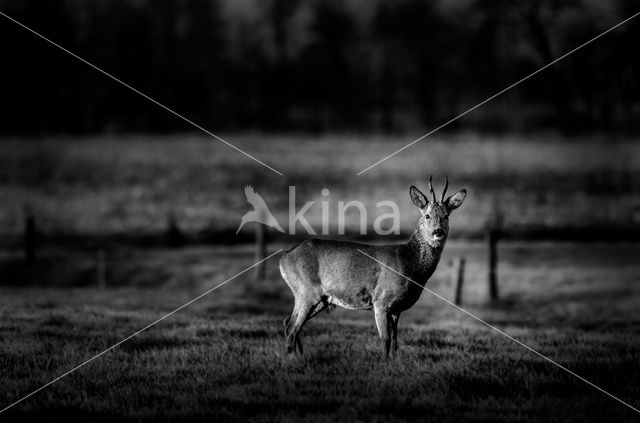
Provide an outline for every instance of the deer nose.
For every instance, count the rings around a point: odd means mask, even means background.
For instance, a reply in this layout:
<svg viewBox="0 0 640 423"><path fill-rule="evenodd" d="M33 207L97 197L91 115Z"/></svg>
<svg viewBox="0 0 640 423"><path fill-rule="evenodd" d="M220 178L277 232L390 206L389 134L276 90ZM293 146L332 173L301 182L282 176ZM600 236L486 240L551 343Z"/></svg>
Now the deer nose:
<svg viewBox="0 0 640 423"><path fill-rule="evenodd" d="M433 231L433 235L436 237L440 238L444 236L444 231L441 229L437 229Z"/></svg>

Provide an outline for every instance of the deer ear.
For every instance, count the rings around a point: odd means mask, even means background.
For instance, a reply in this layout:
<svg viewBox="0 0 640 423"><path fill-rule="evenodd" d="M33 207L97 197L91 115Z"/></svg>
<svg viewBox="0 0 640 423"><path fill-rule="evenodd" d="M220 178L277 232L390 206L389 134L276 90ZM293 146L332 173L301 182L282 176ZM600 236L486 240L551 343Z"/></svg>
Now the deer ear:
<svg viewBox="0 0 640 423"><path fill-rule="evenodd" d="M445 203L450 212L451 211L459 207L462 203L466 197L467 192L465 188L457 193L449 197L445 202Z"/></svg>
<svg viewBox="0 0 640 423"><path fill-rule="evenodd" d="M428 201L425 195L414 186L412 185L410 188L410 196L412 201L418 208L422 209L427 207L428 203Z"/></svg>

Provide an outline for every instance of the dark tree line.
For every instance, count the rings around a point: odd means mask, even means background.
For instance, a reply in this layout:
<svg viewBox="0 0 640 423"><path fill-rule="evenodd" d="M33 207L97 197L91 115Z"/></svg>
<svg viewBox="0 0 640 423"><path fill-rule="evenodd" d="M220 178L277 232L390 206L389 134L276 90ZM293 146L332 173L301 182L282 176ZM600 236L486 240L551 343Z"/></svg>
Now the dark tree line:
<svg viewBox="0 0 640 423"><path fill-rule="evenodd" d="M0 10L198 123L213 130L323 131L340 130L392 131L433 128L634 13L639 9L632 0L611 2L534 0L519 2L504 0L465 0L451 1L401 0L0 0ZM93 133L107 131L185 131L191 127L56 49L6 19L0 18L1 71L0 134ZM555 128L570 131L600 129L635 130L640 116L640 55L636 54L640 23L632 21L456 123L454 127L495 130L529 130Z"/></svg>

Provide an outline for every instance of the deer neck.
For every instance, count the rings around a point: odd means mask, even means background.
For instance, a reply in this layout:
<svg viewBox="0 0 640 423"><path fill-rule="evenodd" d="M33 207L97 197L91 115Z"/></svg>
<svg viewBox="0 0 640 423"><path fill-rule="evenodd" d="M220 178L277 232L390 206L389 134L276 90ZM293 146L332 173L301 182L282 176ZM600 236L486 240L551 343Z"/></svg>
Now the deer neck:
<svg viewBox="0 0 640 423"><path fill-rule="evenodd" d="M416 282L423 283L432 275L440 259L441 254L444 247L444 242L438 247L434 247L427 243L426 238L426 234L423 234L422 227L418 221L414 231L408 241L404 246L406 250L406 256L409 262L409 266L415 278Z"/></svg>

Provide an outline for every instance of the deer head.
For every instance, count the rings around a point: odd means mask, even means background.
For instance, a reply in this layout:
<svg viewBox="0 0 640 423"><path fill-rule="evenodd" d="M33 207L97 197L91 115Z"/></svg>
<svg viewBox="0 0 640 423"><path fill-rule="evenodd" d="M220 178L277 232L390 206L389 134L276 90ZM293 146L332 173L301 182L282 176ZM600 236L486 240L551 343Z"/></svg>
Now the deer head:
<svg viewBox="0 0 640 423"><path fill-rule="evenodd" d="M442 248L448 236L449 226L448 218L452 211L460 206L466 197L466 188L445 199L446 191L448 187L448 179L445 175L445 185L439 202L436 198L436 195L432 185L432 176L429 177L429 185L431 197L431 201L419 190L415 186L411 186L410 190L410 194L413 204L420 209L421 216L418 222L418 230L426 243L435 248Z"/></svg>

